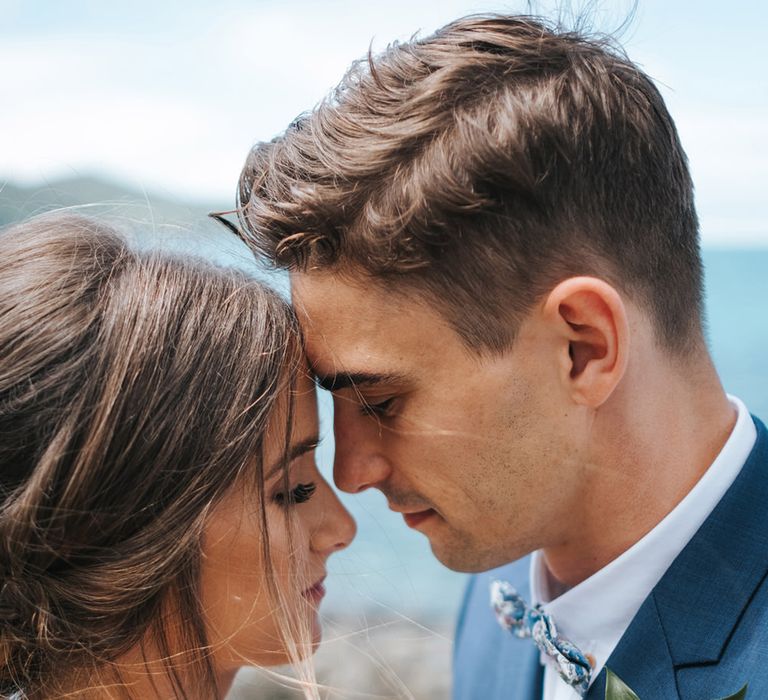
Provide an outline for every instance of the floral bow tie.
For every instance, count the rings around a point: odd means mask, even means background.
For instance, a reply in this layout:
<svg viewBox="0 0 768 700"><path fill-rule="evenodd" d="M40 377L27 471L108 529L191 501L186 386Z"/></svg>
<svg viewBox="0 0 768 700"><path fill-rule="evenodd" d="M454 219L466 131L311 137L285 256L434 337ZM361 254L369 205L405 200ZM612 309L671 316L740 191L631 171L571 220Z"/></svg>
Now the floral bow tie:
<svg viewBox="0 0 768 700"><path fill-rule="evenodd" d="M496 580L491 583L491 604L501 626L521 638L531 637L539 650L555 661L558 673L565 682L574 688L580 696L584 697L589 687L592 670L591 664L586 657L576 646L566 639L558 635L554 621L550 615L544 612L540 605L530 608L507 581Z"/></svg>

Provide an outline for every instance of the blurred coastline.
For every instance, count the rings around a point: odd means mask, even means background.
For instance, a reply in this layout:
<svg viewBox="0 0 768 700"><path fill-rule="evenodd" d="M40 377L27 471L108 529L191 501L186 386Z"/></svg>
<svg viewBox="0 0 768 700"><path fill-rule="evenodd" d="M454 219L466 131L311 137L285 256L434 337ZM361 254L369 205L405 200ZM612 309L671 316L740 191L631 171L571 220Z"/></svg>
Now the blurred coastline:
<svg viewBox="0 0 768 700"><path fill-rule="evenodd" d="M350 616L335 616L324 624L324 641L314 659L318 683L324 697L352 700L380 700L396 698L412 700L445 700L450 697L451 681L450 663L453 628L445 621L419 622L394 619ZM260 669L241 669L227 700L250 700L257 698L268 700L302 700L301 692Z"/></svg>

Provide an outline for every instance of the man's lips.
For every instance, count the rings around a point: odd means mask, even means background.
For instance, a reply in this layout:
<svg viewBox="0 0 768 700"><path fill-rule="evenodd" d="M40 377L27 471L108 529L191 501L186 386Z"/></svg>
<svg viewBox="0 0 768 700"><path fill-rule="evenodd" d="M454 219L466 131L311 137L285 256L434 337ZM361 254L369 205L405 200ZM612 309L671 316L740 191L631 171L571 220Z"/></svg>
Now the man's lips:
<svg viewBox="0 0 768 700"><path fill-rule="evenodd" d="M401 514L406 524L411 528L415 528L433 516L439 515L434 508L423 508L417 509L413 506L401 505L395 502L390 501L388 503L390 510Z"/></svg>
<svg viewBox="0 0 768 700"><path fill-rule="evenodd" d="M302 595L316 605L319 605L325 595L326 591L324 584L325 576L316 582L311 586L302 592Z"/></svg>
<svg viewBox="0 0 768 700"><path fill-rule="evenodd" d="M403 517L406 524L411 528L415 528L436 514L436 511L432 509L425 509L427 510L405 513L403 513Z"/></svg>

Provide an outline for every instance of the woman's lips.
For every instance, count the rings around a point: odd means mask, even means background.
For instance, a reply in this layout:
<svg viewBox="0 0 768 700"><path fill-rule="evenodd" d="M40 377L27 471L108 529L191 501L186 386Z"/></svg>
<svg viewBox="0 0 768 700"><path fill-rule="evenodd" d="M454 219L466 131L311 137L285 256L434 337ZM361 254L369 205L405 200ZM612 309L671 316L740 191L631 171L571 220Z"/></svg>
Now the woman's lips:
<svg viewBox="0 0 768 700"><path fill-rule="evenodd" d="M405 523L411 528L416 528L425 521L435 515L437 513L432 509L426 509L428 510L410 513L404 513L403 516Z"/></svg>
<svg viewBox="0 0 768 700"><path fill-rule="evenodd" d="M304 591L301 594L316 605L317 607L325 596L326 590L324 584L324 577Z"/></svg>

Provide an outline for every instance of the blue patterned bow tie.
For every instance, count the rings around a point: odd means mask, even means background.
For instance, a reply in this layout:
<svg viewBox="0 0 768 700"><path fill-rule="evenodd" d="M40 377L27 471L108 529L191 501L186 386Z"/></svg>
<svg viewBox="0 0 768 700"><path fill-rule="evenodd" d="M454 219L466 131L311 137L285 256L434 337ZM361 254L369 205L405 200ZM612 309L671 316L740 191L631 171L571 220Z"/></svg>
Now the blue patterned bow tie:
<svg viewBox="0 0 768 700"><path fill-rule="evenodd" d="M558 673L562 679L584 697L589 687L592 670L591 664L586 657L576 646L566 639L558 635L554 621L550 615L544 612L540 605L530 608L508 582L496 580L491 583L491 603L501 626L521 638L531 637L540 651L555 660Z"/></svg>

